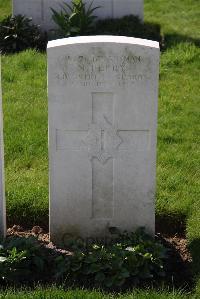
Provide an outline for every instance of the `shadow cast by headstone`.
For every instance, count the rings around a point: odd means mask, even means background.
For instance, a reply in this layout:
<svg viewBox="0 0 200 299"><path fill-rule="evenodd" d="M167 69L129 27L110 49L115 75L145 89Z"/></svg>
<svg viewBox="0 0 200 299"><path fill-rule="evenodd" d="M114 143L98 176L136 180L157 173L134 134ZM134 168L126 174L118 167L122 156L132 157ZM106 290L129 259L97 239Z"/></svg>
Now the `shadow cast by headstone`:
<svg viewBox="0 0 200 299"><path fill-rule="evenodd" d="M172 33L162 34L161 25L157 23L153 22L142 22L136 17L132 15L117 19L109 19L101 20L97 21L96 25L92 33L92 34L121 35L158 41L160 45L162 51L172 48L173 46L183 42L193 43L197 46L200 46L200 39L194 38L189 36L176 33Z"/></svg>
<svg viewBox="0 0 200 299"><path fill-rule="evenodd" d="M48 208L49 207L45 208L32 209L31 203L28 205L27 203L23 203L23 200L20 204L19 202L18 205L14 205L12 209L7 208L7 227L10 228L14 226L15 225L20 225L25 230L31 230L34 226L38 226L42 227L45 232L49 232L49 213Z"/></svg>
<svg viewBox="0 0 200 299"><path fill-rule="evenodd" d="M156 232L165 247L169 248L170 259L170 263L165 266L167 266L168 280L169 284L174 285L175 288L183 287L190 290L194 288L196 279L200 279L200 238L193 239L192 241L185 241L188 243L187 247L187 251L186 255L189 254L191 259L183 259L181 255L179 250L177 250L173 243L169 242L170 239L173 239L173 237L180 239L180 242L187 239L186 236L186 232L187 216L182 213L178 212L169 214L165 213L156 215ZM166 238L162 237L166 235ZM179 272L182 275L178 275Z"/></svg>
<svg viewBox="0 0 200 299"><path fill-rule="evenodd" d="M194 38L186 35L182 35L177 33L168 33L170 34L165 34L163 41L164 40L163 46L163 50L166 50L171 48L178 44L183 43L189 43L193 44L198 47L200 47L200 39Z"/></svg>
<svg viewBox="0 0 200 299"><path fill-rule="evenodd" d="M171 289L181 289L187 291L191 291L195 286L195 281L192 269L192 262L190 258L189 257L189 250L187 253L186 252L184 257L182 255L184 251L186 251L186 247L181 253L181 248L178 247L176 241L176 236L173 240L173 238L165 238L162 236L158 234L157 236L158 238L167 250L167 257L168 257L164 263L164 266L166 273L165 281L164 282L166 286ZM181 245L182 241L180 237L179 241Z"/></svg>
<svg viewBox="0 0 200 299"><path fill-rule="evenodd" d="M127 36L132 37L152 40L160 42L160 46L162 49L163 45L163 37L161 34L161 27L158 23L146 22L143 23L138 17L131 15L116 19L112 19L110 18L102 20L98 20L95 25L94 28L89 34L96 35L112 35Z"/></svg>
<svg viewBox="0 0 200 299"><path fill-rule="evenodd" d="M170 236L175 234L179 236L185 237L186 227L186 215L180 212L174 213L171 212L169 215L169 213L157 214L156 217L156 233L159 233Z"/></svg>
<svg viewBox="0 0 200 299"><path fill-rule="evenodd" d="M192 256L192 269L194 274L197 279L200 279L200 238L196 238L191 241L188 246L191 254Z"/></svg>

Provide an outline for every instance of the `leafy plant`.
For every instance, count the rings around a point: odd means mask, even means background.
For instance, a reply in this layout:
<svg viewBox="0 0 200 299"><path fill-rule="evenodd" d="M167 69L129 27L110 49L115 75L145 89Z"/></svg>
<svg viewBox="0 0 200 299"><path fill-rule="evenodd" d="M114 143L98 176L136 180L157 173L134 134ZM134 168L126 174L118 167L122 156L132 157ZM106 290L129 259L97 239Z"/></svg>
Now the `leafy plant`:
<svg viewBox="0 0 200 299"><path fill-rule="evenodd" d="M40 31L39 27L31 23L31 19L21 15L19 15L12 17L11 15L3 19L0 23L0 51L4 53L12 53L21 51L30 48L35 48L39 50L44 50L46 46L46 38L45 34Z"/></svg>
<svg viewBox="0 0 200 299"><path fill-rule="evenodd" d="M84 284L91 280L94 285L103 286L110 288L120 287L129 282L136 285L147 280L153 280L159 277L163 277L165 274L163 266L163 261L166 257L166 249L158 242L144 232L142 229L130 234L126 233L118 235L110 244L105 245L100 243L95 244L91 244L82 250L79 244L70 259L68 266L69 276L75 280L73 281L82 281Z"/></svg>
<svg viewBox="0 0 200 299"><path fill-rule="evenodd" d="M53 250L45 246L34 237L25 238L19 237L9 237L0 248L0 279L5 282L12 282L17 283L26 282L43 281L68 280L68 283L78 283L87 286L89 281L91 286L100 286L110 288L118 288L128 284L137 285L150 280L151 281L164 276L163 260L166 258L166 249L158 242L144 232L144 230L140 230L130 234L126 233L115 235L108 244L103 244L102 241L89 243L87 247L82 243L78 242L77 247L74 240L72 243L72 248L67 248L71 251L70 255L58 250Z"/></svg>
<svg viewBox="0 0 200 299"><path fill-rule="evenodd" d="M23 282L27 281L29 282L37 280L44 279L44 277L49 277L49 273L51 273L50 266L51 260L47 250L38 242L36 238L32 237L27 238L17 237L12 237L5 241L5 243L0 248L0 277L3 281L17 282Z"/></svg>
<svg viewBox="0 0 200 299"><path fill-rule="evenodd" d="M94 21L97 18L93 14L94 11L100 7L92 7L93 3L93 1L90 3L88 8L86 8L86 4L81 0L73 0L71 4L65 3L61 6L62 10L58 12L52 8L51 7L52 13L53 13L52 18L56 24L57 24L62 35L66 37L71 36L81 35L90 33L93 27Z"/></svg>

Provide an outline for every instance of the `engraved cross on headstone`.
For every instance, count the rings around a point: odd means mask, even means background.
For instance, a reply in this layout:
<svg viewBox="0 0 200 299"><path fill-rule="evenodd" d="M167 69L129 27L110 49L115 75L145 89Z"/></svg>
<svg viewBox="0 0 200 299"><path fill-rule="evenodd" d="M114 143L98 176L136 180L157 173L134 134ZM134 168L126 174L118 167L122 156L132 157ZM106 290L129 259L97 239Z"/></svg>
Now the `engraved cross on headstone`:
<svg viewBox="0 0 200 299"><path fill-rule="evenodd" d="M146 138L146 134L148 134L148 130L120 130L114 126L114 117L115 97L113 93L100 92L98 93L92 93L92 119L87 131L83 130L67 130L63 131L57 130L57 150L71 150L78 151L83 150L88 152L88 156L91 161L92 169L92 218L107 219L112 219L114 212L114 193L113 195L114 187L114 175L113 168L115 155L123 151L132 150L134 142L135 135L137 136L143 132L144 138Z"/></svg>
<svg viewBox="0 0 200 299"><path fill-rule="evenodd" d="M92 123L90 126L87 136L83 142L87 146L88 154L91 161L93 158L97 158L102 164L105 164L109 158L113 158L115 152L122 142L122 140L118 134L117 129L113 127L113 126L107 119L105 115L103 115L104 120L105 121L99 124L97 123Z"/></svg>

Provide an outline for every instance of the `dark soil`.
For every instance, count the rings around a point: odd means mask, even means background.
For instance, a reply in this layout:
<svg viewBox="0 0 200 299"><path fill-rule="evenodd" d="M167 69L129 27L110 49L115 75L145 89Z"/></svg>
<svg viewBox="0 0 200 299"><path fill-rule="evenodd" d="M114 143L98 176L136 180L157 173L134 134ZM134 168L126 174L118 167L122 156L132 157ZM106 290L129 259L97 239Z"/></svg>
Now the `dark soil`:
<svg viewBox="0 0 200 299"><path fill-rule="evenodd" d="M157 239L161 241L163 245L167 248L168 252L168 258L165 264L165 270L167 274L164 281L168 286L172 286L174 288L184 288L188 290L191 290L193 286L193 278L191 268L192 262L192 258L187 245L187 241L185 237L177 234L173 235L169 235L162 233L158 233L156 236ZM7 232L8 237L11 236L16 236L25 237L34 236L38 238L42 242L46 248L50 249L56 254L60 254L58 253L69 255L73 253L63 249L57 247L50 241L48 232L45 232L42 228L38 226L34 226L31 230L23 230L23 228L17 225L12 226L14 227L8 229Z"/></svg>
<svg viewBox="0 0 200 299"><path fill-rule="evenodd" d="M187 240L183 237L176 235L172 236L159 234L157 236L168 250L168 254L169 258L168 258L166 263L165 264L165 268L167 275L166 279L168 284L173 286L176 288L184 288L190 290L193 288L194 281L192 271L192 257L189 251L187 244Z"/></svg>

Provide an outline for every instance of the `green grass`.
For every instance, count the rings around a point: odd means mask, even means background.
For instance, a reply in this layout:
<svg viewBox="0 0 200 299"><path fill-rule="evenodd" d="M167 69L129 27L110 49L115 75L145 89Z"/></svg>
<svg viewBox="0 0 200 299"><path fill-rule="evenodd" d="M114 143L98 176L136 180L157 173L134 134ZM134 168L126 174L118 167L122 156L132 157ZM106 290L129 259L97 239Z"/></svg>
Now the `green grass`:
<svg viewBox="0 0 200 299"><path fill-rule="evenodd" d="M113 298L120 299L185 299L189 297L192 299L198 299L197 294L185 294L181 291L168 292L164 291L154 291L152 290L136 291L122 295L120 294L105 294L99 291L75 290L65 290L61 288L51 288L41 289L39 288L34 291L27 290L23 291L15 291L11 290L5 291L0 294L0 299L58 299L115 299Z"/></svg>
<svg viewBox="0 0 200 299"><path fill-rule="evenodd" d="M0 0L0 20L1 20L8 15L11 14L11 0Z"/></svg>
<svg viewBox="0 0 200 299"><path fill-rule="evenodd" d="M200 50L198 46L200 29L200 0L145 0L145 20L151 22L159 22L162 26L162 30L165 35L168 48L161 56L159 109L158 120L158 152L157 175L157 195L156 212L160 219L169 217L172 222L186 219L186 226L187 236L193 257L195 273L200 276L200 204L199 200L200 190L200 121L199 80L200 58ZM6 191L8 219L10 224L19 223L29 225L39 224L43 225L48 223L48 164L47 141L47 106L46 83L46 55L30 51L10 56L3 56L2 60L3 70L3 91L4 125L6 176ZM153 293L143 292L138 295L121 298L186 298L186 295L177 294ZM8 0L0 0L0 19L8 13L10 8ZM190 298L200 298L200 284L197 284L197 293ZM113 298L100 295L94 297L79 297L81 298ZM62 298L79 298L78 292L69 297Z"/></svg>
<svg viewBox="0 0 200 299"><path fill-rule="evenodd" d="M197 194L200 192L198 178L199 171L198 162L200 158L199 151L199 137L200 129L199 118L200 112L199 105L198 84L199 86L198 69L200 66L200 50L192 44L186 43L182 43L165 52L161 58L160 85L159 111L158 128L158 156L157 179L157 213L163 213L178 212L188 215L193 208L193 204L198 200Z"/></svg>
<svg viewBox="0 0 200 299"><path fill-rule="evenodd" d="M145 20L151 22L157 22L162 25L162 30L166 36L170 36L176 39L173 41L176 42L186 38L191 39L199 39L200 25L199 18L200 20L200 10L199 8L200 4L199 0L175 0L177 1L169 0L145 0L144 3Z"/></svg>
<svg viewBox="0 0 200 299"><path fill-rule="evenodd" d="M15 55L3 57L3 91L4 95L3 99L4 119L5 158L6 170L6 184L7 210L9 222L16 223L20 222L23 224L29 225L38 223L42 225L48 222L48 181L47 126L47 109L46 64L46 56L32 51L28 51Z"/></svg>

